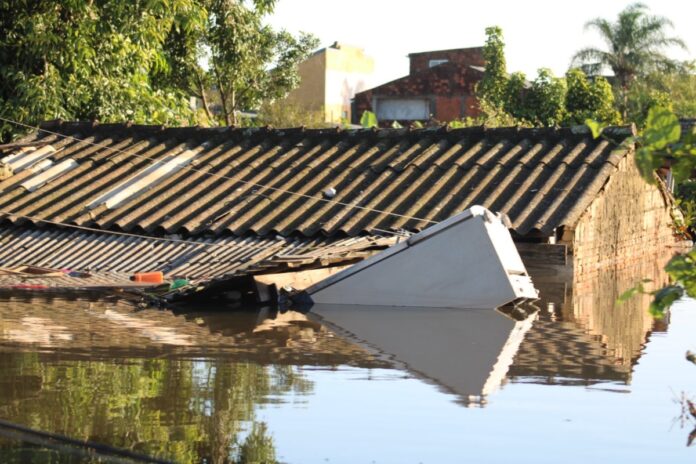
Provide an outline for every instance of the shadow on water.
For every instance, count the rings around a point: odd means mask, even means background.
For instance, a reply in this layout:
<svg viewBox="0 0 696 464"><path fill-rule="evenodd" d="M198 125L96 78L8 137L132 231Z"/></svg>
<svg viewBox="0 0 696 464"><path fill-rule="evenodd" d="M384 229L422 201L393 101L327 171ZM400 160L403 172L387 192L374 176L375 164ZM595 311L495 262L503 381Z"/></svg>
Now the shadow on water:
<svg viewBox="0 0 696 464"><path fill-rule="evenodd" d="M37 296L11 297L0 305L0 418L34 428L179 462L276 462L274 443L265 423L257 419L257 410L264 405L297 402L313 394L315 386L305 373L308 366L329 369L351 366L368 369L383 368L403 370L457 396L457 403L483 406L492 392L509 382L574 385L613 382L617 389L631 381L631 372L651 331L666 331L668 320L654 321L647 312L649 297L640 295L619 306L614 303L621 292L646 276L660 283L664 278L657 265L603 273L571 282L537 281L541 299L532 307L482 310L317 306L308 313L292 311L278 313L268 309L229 312L208 306L177 314L154 310L137 311L122 302L85 298L53 299ZM1 462L51 462L45 449L0 439Z"/></svg>

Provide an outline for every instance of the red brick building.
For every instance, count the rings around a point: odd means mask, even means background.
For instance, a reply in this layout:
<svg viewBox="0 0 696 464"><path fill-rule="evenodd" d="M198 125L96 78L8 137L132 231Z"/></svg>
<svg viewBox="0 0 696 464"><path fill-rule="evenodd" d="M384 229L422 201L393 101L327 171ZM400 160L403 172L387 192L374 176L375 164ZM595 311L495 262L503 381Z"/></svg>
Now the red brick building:
<svg viewBox="0 0 696 464"><path fill-rule="evenodd" d="M479 113L478 101L475 96L475 86L482 78L485 64L482 47L466 48L415 53L409 55L410 63L409 75L356 94L354 99L353 122L357 123L365 109L375 113L381 125L388 125L393 121L404 123L434 119L445 122L468 116L476 117Z"/></svg>

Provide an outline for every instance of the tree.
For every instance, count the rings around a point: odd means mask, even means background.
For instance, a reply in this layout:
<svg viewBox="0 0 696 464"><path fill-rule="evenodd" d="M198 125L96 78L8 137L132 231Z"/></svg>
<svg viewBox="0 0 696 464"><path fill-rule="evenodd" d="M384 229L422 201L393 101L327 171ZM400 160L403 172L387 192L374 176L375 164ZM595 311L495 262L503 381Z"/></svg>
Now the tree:
<svg viewBox="0 0 696 464"><path fill-rule="evenodd" d="M48 0L0 0L0 101L0 117L32 125L51 119L122 121L176 125L198 122L197 116L188 104L191 96L201 97L210 122L216 122L205 99L213 85L222 99L223 119L226 124L235 124L237 111L255 107L259 102L284 96L298 81L296 66L316 44L316 40L305 33L295 37L284 31L277 32L262 24L262 18L273 9L274 0L237 1L233 0L155 0L144 2L122 2L117 0L56 2ZM16 126L0 122L0 139L8 139L19 133Z"/></svg>
<svg viewBox="0 0 696 464"><path fill-rule="evenodd" d="M530 87L527 92L524 103L525 108L526 118L529 122L536 126L551 126L560 125L564 117L565 111L564 104L566 92L566 85L563 79L555 78L549 69L539 69L537 78L532 82Z"/></svg>
<svg viewBox="0 0 696 464"><path fill-rule="evenodd" d="M659 16L648 15L648 9L644 4L636 3L629 6L619 13L617 21L613 23L603 18L596 18L586 23L585 28L596 30L601 36L606 45L606 49L590 47L579 50L573 57L573 63L581 66L590 74L594 75L602 73L608 68L612 71L623 98L623 113L625 117L629 89L634 80L655 71L663 71L673 69L677 63L664 55L664 49L671 46L685 48L685 44L680 38L668 36L667 29L673 26L669 19Z"/></svg>
<svg viewBox="0 0 696 464"><path fill-rule="evenodd" d="M495 108L502 108L504 101L508 78L507 74L506 63L504 52L504 43L501 28L496 26L485 28L487 39L483 51L483 56L486 63L483 77L478 86L477 91L479 98Z"/></svg>
<svg viewBox="0 0 696 464"><path fill-rule="evenodd" d="M281 100L264 101L259 108L257 116L253 123L258 126L269 126L277 128L301 127L312 128L324 128L333 127L333 124L325 122L323 108L315 109L308 109L295 103Z"/></svg>
<svg viewBox="0 0 696 464"><path fill-rule="evenodd" d="M0 2L0 88L0 116L30 124L52 118L116 120L176 124L190 121L191 115L184 92L152 79L153 74L170 72L164 53L164 45L169 32L184 29L188 23L202 20L200 7L192 0L152 2L86 1L61 2L20 0ZM17 128L2 124L0 137L7 136Z"/></svg>
<svg viewBox="0 0 696 464"><path fill-rule="evenodd" d="M225 125L236 125L239 110L255 108L264 100L271 100L282 98L300 82L296 64L308 57L318 44L316 37L302 33L297 38L285 31L277 32L262 24L263 17L272 11L275 0L254 0L250 5L234 0L210 0L208 12L209 27L203 38L203 44L209 52L209 71L197 70L199 76L205 75L208 79L200 79L198 83L199 94L203 98L206 84L211 84L219 94Z"/></svg>
<svg viewBox="0 0 696 464"><path fill-rule="evenodd" d="M645 120L649 109L653 106L659 106L672 109L679 118L696 118L696 76L693 63L683 63L675 72L667 73L653 73L634 83L629 90L628 101L628 114L630 119L642 125Z"/></svg>
<svg viewBox="0 0 696 464"><path fill-rule="evenodd" d="M582 124L588 118L596 119L605 123L618 123L619 119L617 112L612 108L614 100L610 85L604 78L597 78L590 82L581 70L570 70L567 80L554 77L549 69L540 69L535 80L530 83L522 72L516 72L508 75L506 71L504 49L501 29L497 27L490 27L485 30L488 37L484 50L486 61L484 75L477 89L483 116L480 120L470 121L493 125L519 125L544 126Z"/></svg>
<svg viewBox="0 0 696 464"><path fill-rule="evenodd" d="M566 80L567 91L565 97L565 105L566 113L564 125L584 124L587 119L593 119L604 124L619 124L620 116L614 107L614 96L609 82L604 78L599 76L590 81L584 72L577 68L567 71Z"/></svg>

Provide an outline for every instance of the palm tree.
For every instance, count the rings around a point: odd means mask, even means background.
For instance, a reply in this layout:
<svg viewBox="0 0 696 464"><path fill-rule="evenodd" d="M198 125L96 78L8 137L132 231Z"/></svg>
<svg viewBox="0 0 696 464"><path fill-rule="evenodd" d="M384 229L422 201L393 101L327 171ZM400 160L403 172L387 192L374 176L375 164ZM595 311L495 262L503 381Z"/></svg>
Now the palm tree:
<svg viewBox="0 0 696 464"><path fill-rule="evenodd" d="M686 49L685 43L679 38L667 36L667 29L673 27L672 21L664 17L649 15L647 7L639 2L627 7L619 13L618 20L614 23L602 18L593 19L585 24L585 29L593 29L598 31L609 50L590 47L579 50L573 57L573 66L579 65L589 74L599 74L608 67L613 71L617 84L621 90L625 100L628 88L637 77L645 76L652 72L673 69L677 64L663 53L664 48L675 46Z"/></svg>

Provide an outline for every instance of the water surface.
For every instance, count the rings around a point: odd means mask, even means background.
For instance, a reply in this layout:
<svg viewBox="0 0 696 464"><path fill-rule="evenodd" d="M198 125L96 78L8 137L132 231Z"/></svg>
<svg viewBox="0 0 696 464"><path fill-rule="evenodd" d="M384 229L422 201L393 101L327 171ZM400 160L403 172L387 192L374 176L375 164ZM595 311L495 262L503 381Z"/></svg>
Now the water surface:
<svg viewBox="0 0 696 464"><path fill-rule="evenodd" d="M682 408L682 398L696 399L696 367L683 359L686 350L696 350L696 304L692 301L679 302L667 317L656 321L646 312L647 297L638 297L621 306L614 303L626 277L602 275L591 283L547 287L536 307L472 312L421 309L317 308L310 313L249 310L231 313L203 307L185 315L156 310L134 311L134 307L114 299L31 297L6 298L0 305L0 419L37 429L176 462L404 463L495 462L694 462L696 450L686 445L696 423ZM0 462L112 462L105 458L71 455L5 435L0 440Z"/></svg>

